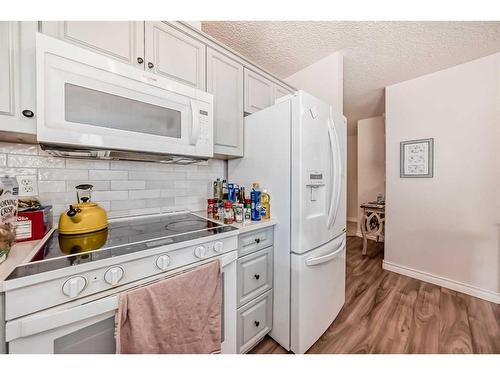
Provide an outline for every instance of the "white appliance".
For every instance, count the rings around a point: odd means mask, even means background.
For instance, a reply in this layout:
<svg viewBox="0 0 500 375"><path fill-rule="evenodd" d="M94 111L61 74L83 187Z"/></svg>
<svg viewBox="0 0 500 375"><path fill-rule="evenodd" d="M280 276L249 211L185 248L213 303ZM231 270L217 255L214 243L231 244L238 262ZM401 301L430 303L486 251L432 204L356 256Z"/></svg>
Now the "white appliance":
<svg viewBox="0 0 500 375"><path fill-rule="evenodd" d="M296 353L304 353L326 330L336 317L345 302L346 216L346 118L329 105L302 91L277 100L275 105L245 118L245 158L228 161L228 178L247 186L256 180L271 193L271 215L279 221L275 229L274 252L274 286L273 329L270 334L281 346Z"/></svg>
<svg viewBox="0 0 500 375"><path fill-rule="evenodd" d="M114 220L110 222L105 243L101 248L91 251L71 254L60 235L56 232L30 263L18 266L8 278L0 283L0 307L2 311L2 334L4 350L11 354L32 353L115 353L114 320L120 293L160 281L210 261L220 260L223 284L222 349L222 353L237 353L236 334L236 265L238 240L236 228L216 223L190 213L175 213ZM78 250L78 244L73 249Z"/></svg>
<svg viewBox="0 0 500 375"><path fill-rule="evenodd" d="M213 157L213 95L139 69L65 42L37 33L36 40L37 90L37 139L44 149L57 156L179 162Z"/></svg>

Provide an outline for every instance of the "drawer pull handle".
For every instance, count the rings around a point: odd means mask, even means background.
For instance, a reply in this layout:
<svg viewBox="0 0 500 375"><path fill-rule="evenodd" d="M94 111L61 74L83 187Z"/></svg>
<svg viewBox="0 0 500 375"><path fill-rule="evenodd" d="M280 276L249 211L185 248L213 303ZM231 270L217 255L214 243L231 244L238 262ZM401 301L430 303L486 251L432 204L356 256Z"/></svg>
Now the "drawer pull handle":
<svg viewBox="0 0 500 375"><path fill-rule="evenodd" d="M33 111L26 109L22 111L22 113L25 117L32 118L34 115Z"/></svg>
<svg viewBox="0 0 500 375"><path fill-rule="evenodd" d="M259 274L255 274L254 276L256 280L259 280L260 276Z"/></svg>
<svg viewBox="0 0 500 375"><path fill-rule="evenodd" d="M261 238L256 238L255 241L258 245L259 244L261 240L259 239Z"/></svg>
<svg viewBox="0 0 500 375"><path fill-rule="evenodd" d="M144 61L142 57L137 57L137 62L140 64L142 64Z"/></svg>
<svg viewBox="0 0 500 375"><path fill-rule="evenodd" d="M254 321L255 326L258 327L259 327L260 323L259 321Z"/></svg>
<svg viewBox="0 0 500 375"><path fill-rule="evenodd" d="M147 66L148 64L148 68L152 69L154 66L154 64L150 62L148 62Z"/></svg>

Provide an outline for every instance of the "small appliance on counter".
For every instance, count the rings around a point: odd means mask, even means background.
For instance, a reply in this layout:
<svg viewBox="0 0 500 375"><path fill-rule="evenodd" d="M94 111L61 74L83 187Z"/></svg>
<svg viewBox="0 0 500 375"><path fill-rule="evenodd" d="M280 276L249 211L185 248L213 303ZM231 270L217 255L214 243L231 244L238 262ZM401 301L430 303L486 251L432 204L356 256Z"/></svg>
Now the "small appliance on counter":
<svg viewBox="0 0 500 375"><path fill-rule="evenodd" d="M106 211L96 203L91 201L91 197L93 185L87 184L82 184L75 187L77 195L77 205L70 205L68 211L64 212L60 215L58 229L60 234L67 235L71 235L91 233L107 228L108 222Z"/></svg>

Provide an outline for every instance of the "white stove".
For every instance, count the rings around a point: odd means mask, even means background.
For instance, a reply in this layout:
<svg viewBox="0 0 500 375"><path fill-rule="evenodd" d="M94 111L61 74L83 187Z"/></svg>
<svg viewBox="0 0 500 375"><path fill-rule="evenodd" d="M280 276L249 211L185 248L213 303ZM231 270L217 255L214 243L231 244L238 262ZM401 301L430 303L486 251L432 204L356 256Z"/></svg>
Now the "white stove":
<svg viewBox="0 0 500 375"><path fill-rule="evenodd" d="M172 214L144 216L111 221L108 229L78 238L61 235L56 231L30 263L18 266L0 286L2 294L6 349L9 353L114 353L114 316L117 306L119 293L167 278L201 264L217 259L221 262L224 282L223 293L224 307L222 351L226 353L236 352L235 336L236 288L237 229L227 225L222 225L190 213L184 212Z"/></svg>

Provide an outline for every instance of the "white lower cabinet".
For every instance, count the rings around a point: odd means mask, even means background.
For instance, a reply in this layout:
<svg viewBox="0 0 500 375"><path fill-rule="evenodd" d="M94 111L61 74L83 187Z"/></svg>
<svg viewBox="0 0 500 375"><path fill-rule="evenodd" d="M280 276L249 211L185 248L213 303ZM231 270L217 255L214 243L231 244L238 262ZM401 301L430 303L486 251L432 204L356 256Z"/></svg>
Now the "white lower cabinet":
<svg viewBox="0 0 500 375"><path fill-rule="evenodd" d="M272 315L273 307L273 239L274 225L266 228L240 234L239 241L237 275L237 299L238 303L237 318L237 344L239 353L245 353L252 349L273 327L273 319Z"/></svg>
<svg viewBox="0 0 500 375"><path fill-rule="evenodd" d="M272 328L272 312L273 308L272 303L272 289L238 310L237 333L237 342L239 353L246 353L256 345Z"/></svg>
<svg viewBox="0 0 500 375"><path fill-rule="evenodd" d="M250 301L264 292L272 288L273 260L273 247L269 247L265 249L249 255L238 260L238 306L241 306Z"/></svg>
<svg viewBox="0 0 500 375"><path fill-rule="evenodd" d="M37 21L1 21L0 26L0 135L2 140L17 141L34 141L36 134L36 88L35 83L36 79L35 52L35 37L37 29Z"/></svg>

